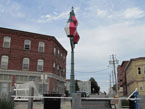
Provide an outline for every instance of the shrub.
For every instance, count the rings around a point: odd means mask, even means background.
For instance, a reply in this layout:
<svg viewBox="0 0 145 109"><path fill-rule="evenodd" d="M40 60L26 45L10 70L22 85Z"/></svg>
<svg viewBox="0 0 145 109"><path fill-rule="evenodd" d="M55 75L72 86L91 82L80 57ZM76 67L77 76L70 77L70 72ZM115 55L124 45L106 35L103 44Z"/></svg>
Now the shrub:
<svg viewBox="0 0 145 109"><path fill-rule="evenodd" d="M9 101L4 99L0 99L0 109L14 109L14 102L13 101Z"/></svg>
<svg viewBox="0 0 145 109"><path fill-rule="evenodd" d="M129 101L127 100L121 100L121 105L124 106L129 106Z"/></svg>

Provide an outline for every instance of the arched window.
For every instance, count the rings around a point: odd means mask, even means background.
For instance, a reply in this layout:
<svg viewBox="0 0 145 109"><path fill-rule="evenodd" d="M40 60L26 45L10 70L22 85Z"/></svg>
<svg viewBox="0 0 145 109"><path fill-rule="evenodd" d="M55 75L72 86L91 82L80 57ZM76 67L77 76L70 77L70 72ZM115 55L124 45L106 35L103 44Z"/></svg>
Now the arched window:
<svg viewBox="0 0 145 109"><path fill-rule="evenodd" d="M43 71L44 61L42 59L38 59L37 66L37 71Z"/></svg>
<svg viewBox="0 0 145 109"><path fill-rule="evenodd" d="M1 69L7 69L8 67L8 56L2 56L1 59Z"/></svg>
<svg viewBox="0 0 145 109"><path fill-rule="evenodd" d="M29 70L29 58L24 58L23 61L23 70Z"/></svg>

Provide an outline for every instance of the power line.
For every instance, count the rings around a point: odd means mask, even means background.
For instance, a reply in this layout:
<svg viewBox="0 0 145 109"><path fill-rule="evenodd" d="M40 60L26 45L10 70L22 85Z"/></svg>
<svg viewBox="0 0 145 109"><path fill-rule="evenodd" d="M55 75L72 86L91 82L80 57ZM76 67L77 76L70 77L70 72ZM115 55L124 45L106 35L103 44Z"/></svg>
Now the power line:
<svg viewBox="0 0 145 109"><path fill-rule="evenodd" d="M75 73L96 73L104 71L109 69L110 68L106 68L101 70L95 71L91 71L87 72L83 71L75 71ZM70 73L70 70L66 70L69 71Z"/></svg>

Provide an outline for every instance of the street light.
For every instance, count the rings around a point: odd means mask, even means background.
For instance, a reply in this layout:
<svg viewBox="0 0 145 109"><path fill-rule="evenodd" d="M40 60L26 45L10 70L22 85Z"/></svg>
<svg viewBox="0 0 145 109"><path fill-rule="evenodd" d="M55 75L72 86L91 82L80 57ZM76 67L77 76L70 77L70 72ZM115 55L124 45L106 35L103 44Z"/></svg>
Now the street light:
<svg viewBox="0 0 145 109"><path fill-rule="evenodd" d="M77 20L74 13L73 7L72 6L72 11L70 12L70 16L66 25L65 30L67 37L71 38L70 39L71 51L71 68L70 83L70 96L72 96L72 93L75 93L75 85L74 76L75 78L74 71L74 52L75 44L77 44L80 38L78 33L77 30L78 21Z"/></svg>

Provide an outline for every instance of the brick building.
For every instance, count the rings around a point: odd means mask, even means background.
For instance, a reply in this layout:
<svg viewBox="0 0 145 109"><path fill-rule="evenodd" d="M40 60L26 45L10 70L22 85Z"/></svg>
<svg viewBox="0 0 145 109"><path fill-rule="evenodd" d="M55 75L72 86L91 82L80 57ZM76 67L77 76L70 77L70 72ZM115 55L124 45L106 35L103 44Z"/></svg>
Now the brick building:
<svg viewBox="0 0 145 109"><path fill-rule="evenodd" d="M126 74L125 69L128 63L128 61L123 61L121 65L118 65L117 69L117 73L118 83L119 88L123 90L123 95L126 95L127 93L126 79Z"/></svg>
<svg viewBox="0 0 145 109"><path fill-rule="evenodd" d="M51 93L53 92L63 94L64 92L64 84L66 77L66 60L67 52L63 47L56 39L55 37L51 36L34 33L4 28L0 27L0 94L8 93L14 85L14 83L20 84L24 83L28 81L34 81L40 93L42 93L42 86L44 86L44 91ZM40 75L44 75L45 78L41 78L44 77ZM43 85L41 79L43 79Z"/></svg>

